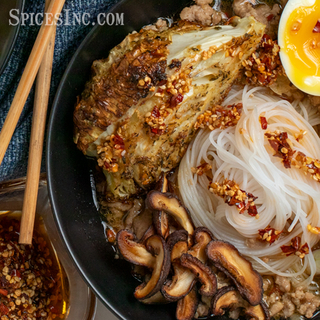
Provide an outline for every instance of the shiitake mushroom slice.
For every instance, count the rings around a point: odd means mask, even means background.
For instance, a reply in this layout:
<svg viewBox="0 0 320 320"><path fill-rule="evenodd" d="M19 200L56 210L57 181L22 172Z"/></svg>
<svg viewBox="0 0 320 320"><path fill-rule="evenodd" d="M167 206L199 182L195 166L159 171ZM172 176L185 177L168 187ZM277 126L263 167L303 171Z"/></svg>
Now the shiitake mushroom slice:
<svg viewBox="0 0 320 320"><path fill-rule="evenodd" d="M171 262L173 271L173 275L171 280L167 280L163 286L161 290L162 293L165 298L170 301L176 301L181 299L190 292L193 287L195 283L195 275L189 269L182 266L180 260L181 254L188 252L188 241L187 243L188 235L185 230L179 230L171 234L167 239L167 243L169 248L171 248Z"/></svg>
<svg viewBox="0 0 320 320"><path fill-rule="evenodd" d="M174 194L168 193L164 193L154 190L149 192L147 198L146 203L147 201L147 206L153 210L164 211L168 214L172 216L180 225L183 228L187 231L189 235L193 235L194 231L194 225L188 210Z"/></svg>
<svg viewBox="0 0 320 320"><path fill-rule="evenodd" d="M194 244L190 250L187 252L201 261L201 262L205 263L207 260L206 248L210 241L214 239L213 235L212 234L207 227L199 227L195 229L194 234Z"/></svg>
<svg viewBox="0 0 320 320"><path fill-rule="evenodd" d="M189 320L193 319L196 312L199 301L196 287L194 287L186 296L179 300L177 304L176 315L177 320Z"/></svg>
<svg viewBox="0 0 320 320"><path fill-rule="evenodd" d="M145 304L166 304L171 302L165 299L165 298L159 290L158 292L151 296L151 297L141 300L140 301Z"/></svg>
<svg viewBox="0 0 320 320"><path fill-rule="evenodd" d="M156 231L153 225L151 225L145 232L142 237L139 241L139 243L143 244L144 245L146 240L153 235L156 234Z"/></svg>
<svg viewBox="0 0 320 320"><path fill-rule="evenodd" d="M202 285L199 291L200 294L206 296L212 296L216 293L217 289L217 281L216 276L213 272L211 268L203 263L198 259L190 254L186 253L183 253L180 259L181 263L181 265L187 268L193 272L193 273L200 282Z"/></svg>
<svg viewBox="0 0 320 320"><path fill-rule="evenodd" d="M171 252L177 242L183 242L187 244L188 238L188 234L186 230L180 229L182 230L177 230L173 232L167 237L166 241L168 248L170 251ZM182 255L180 254L178 257L179 257ZM171 260L172 261L173 261L172 257ZM188 246L187 249L188 251Z"/></svg>
<svg viewBox="0 0 320 320"><path fill-rule="evenodd" d="M225 286L218 290L212 301L212 314L215 316L220 316L224 315L226 309L230 310L238 307L243 306L243 301L240 294L239 293L234 286Z"/></svg>
<svg viewBox="0 0 320 320"><path fill-rule="evenodd" d="M253 306L258 305L262 301L263 291L263 283L261 275L257 271L253 269L252 264L242 256L236 248L230 243L220 240L212 240L208 245L206 249L207 255L214 265L232 279L241 295L245 299Z"/></svg>
<svg viewBox="0 0 320 320"><path fill-rule="evenodd" d="M166 212L162 210L153 210L153 224L158 234L164 238L165 239L168 237L170 229L169 226L169 221L168 216ZM157 184L156 189L157 190L163 193L165 193L168 191L168 187L169 183L167 179L166 174L162 174L161 178L160 179Z"/></svg>
<svg viewBox="0 0 320 320"><path fill-rule="evenodd" d="M140 243L136 242L136 237L130 230L124 229L118 232L117 237L117 244L118 248L124 259L136 265L144 266L152 269L156 262L156 258L146 249L145 245Z"/></svg>
<svg viewBox="0 0 320 320"><path fill-rule="evenodd" d="M258 320L270 320L270 315L268 307L264 301L262 300L260 304L256 306L248 306L245 310L244 316L248 319L253 320L251 319Z"/></svg>
<svg viewBox="0 0 320 320"><path fill-rule="evenodd" d="M138 300L141 300L149 298L155 294L160 290L168 275L170 270L170 253L167 247L166 243L163 238L158 235L154 235L146 239L145 244L147 251L152 253L155 259L155 264L154 262L152 274L150 279L147 283L143 283L136 288L134 295Z"/></svg>

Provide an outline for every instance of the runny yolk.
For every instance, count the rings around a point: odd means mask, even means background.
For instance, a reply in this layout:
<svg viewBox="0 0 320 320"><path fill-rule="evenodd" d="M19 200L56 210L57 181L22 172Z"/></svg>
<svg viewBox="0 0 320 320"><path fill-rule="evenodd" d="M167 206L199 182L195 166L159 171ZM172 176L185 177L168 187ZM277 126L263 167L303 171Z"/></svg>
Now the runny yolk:
<svg viewBox="0 0 320 320"><path fill-rule="evenodd" d="M315 5L308 7L297 7L289 16L284 32L284 48L282 48L288 56L291 66L289 72L286 70L293 83L301 89L310 86L317 90L316 87L320 89L320 78L315 78L320 76L320 33L313 32L314 29L317 30L316 26L318 21L320 22L320 1L316 1Z"/></svg>

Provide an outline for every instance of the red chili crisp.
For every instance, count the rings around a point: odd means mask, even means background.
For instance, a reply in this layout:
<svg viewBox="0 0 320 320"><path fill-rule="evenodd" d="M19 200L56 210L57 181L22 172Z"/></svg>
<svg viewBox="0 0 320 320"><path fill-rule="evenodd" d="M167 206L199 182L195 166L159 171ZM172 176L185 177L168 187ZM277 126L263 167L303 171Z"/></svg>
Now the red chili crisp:
<svg viewBox="0 0 320 320"><path fill-rule="evenodd" d="M260 116L260 119L261 127L264 131L265 130L267 129L267 125L268 125L267 121L265 117Z"/></svg>

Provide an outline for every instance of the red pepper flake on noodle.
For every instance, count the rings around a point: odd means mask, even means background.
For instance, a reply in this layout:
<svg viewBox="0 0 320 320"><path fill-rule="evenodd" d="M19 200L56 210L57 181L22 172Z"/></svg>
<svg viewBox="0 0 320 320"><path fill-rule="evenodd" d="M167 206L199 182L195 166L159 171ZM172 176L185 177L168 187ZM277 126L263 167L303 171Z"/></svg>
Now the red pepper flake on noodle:
<svg viewBox="0 0 320 320"><path fill-rule="evenodd" d="M252 194L245 191L241 190L238 184L231 180L225 179L223 183L221 184L217 182L213 183L212 181L209 185L209 191L215 194L224 199L225 203L226 203L230 206L236 206L240 214L243 214L246 210L249 215L254 217L259 218L258 212L254 202L257 198L252 195Z"/></svg>
<svg viewBox="0 0 320 320"><path fill-rule="evenodd" d="M273 148L275 152L274 156L277 157L281 158L285 168L291 168L291 163L292 157L295 152L292 149L288 142L287 143L288 136L287 132L276 132L272 133L265 133L265 135L268 139L269 145Z"/></svg>
<svg viewBox="0 0 320 320"><path fill-rule="evenodd" d="M264 131L265 130L267 129L267 125L268 125L266 118L262 116L260 116L260 119L261 127Z"/></svg>
<svg viewBox="0 0 320 320"><path fill-rule="evenodd" d="M298 168L302 169L305 173L306 174L310 174L312 178L316 181L320 182L320 160L315 159L308 157L303 153L299 151L299 152L296 153L296 155L292 161L293 165L294 165Z"/></svg>
<svg viewBox="0 0 320 320"><path fill-rule="evenodd" d="M203 175L206 172L212 169L212 166L209 164L205 162L195 168L191 168L192 173L197 174L199 176Z"/></svg>
<svg viewBox="0 0 320 320"><path fill-rule="evenodd" d="M309 247L307 243L301 246L301 238L297 236L291 239L291 244L289 245L284 245L280 247L283 253L287 255L285 256L289 256L293 254L297 255L301 259L305 257L306 254L309 254Z"/></svg>
<svg viewBox="0 0 320 320"><path fill-rule="evenodd" d="M259 229L258 231L259 235L259 239L265 241L269 242L270 244L270 245L276 241L279 237L282 232L283 231L278 231L273 228L269 226L267 228L263 229Z"/></svg>

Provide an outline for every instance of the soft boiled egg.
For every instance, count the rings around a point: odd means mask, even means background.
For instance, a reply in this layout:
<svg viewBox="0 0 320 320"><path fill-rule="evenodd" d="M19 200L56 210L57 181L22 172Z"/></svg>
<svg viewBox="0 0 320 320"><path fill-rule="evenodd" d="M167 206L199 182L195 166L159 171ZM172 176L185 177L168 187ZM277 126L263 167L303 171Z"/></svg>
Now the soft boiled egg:
<svg viewBox="0 0 320 320"><path fill-rule="evenodd" d="M301 90L310 94L320 96L320 0L289 0L284 9L280 19L278 33L278 41L280 48L280 58L287 75L292 83Z"/></svg>

